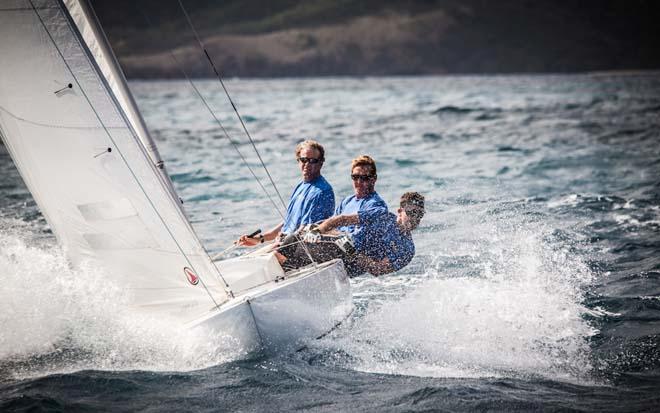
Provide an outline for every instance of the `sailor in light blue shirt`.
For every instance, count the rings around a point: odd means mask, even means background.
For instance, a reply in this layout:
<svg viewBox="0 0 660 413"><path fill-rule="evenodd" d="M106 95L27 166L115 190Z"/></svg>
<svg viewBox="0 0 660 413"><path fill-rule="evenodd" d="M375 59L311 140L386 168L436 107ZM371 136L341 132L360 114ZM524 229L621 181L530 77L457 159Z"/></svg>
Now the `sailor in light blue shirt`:
<svg viewBox="0 0 660 413"><path fill-rule="evenodd" d="M297 145L295 155L302 173L302 181L296 187L291 196L284 221L266 232L257 236L242 235L235 243L244 246L251 246L276 239L279 235L284 235L294 232L301 226L324 220L332 215L335 204L334 192L331 186L321 175L321 170L324 160L324 147L317 142L312 140L307 140Z"/></svg>
<svg viewBox="0 0 660 413"><path fill-rule="evenodd" d="M297 230L300 226L321 221L332 215L335 203L333 189L323 176L319 176L311 182L302 181L298 184L291 195L286 216L281 229L281 233L289 234Z"/></svg>

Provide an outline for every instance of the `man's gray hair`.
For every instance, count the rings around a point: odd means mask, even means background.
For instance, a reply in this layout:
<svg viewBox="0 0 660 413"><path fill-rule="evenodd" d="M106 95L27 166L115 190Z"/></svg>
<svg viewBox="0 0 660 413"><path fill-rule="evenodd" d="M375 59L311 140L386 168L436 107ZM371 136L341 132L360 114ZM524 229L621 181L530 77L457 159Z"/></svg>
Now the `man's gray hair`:
<svg viewBox="0 0 660 413"><path fill-rule="evenodd" d="M324 149L322 145L318 142L314 140L306 140L299 143L296 147L295 151L295 155L296 159L299 157L300 153L304 148L308 148L315 149L319 152L321 162L324 161Z"/></svg>

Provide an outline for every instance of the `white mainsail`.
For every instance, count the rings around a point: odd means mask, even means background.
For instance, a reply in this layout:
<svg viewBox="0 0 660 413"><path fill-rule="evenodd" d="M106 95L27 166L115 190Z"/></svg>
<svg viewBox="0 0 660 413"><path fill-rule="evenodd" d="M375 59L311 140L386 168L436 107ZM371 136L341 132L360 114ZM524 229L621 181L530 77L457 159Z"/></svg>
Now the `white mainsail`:
<svg viewBox="0 0 660 413"><path fill-rule="evenodd" d="M166 174L155 165L159 159L123 78L96 22L77 1L35 0L11 0L0 2L0 128L6 145L25 182L72 262L77 265L87 261L98 262L119 285L129 290L133 304L138 307L190 320L226 301L228 293L217 269L208 256L185 216Z"/></svg>

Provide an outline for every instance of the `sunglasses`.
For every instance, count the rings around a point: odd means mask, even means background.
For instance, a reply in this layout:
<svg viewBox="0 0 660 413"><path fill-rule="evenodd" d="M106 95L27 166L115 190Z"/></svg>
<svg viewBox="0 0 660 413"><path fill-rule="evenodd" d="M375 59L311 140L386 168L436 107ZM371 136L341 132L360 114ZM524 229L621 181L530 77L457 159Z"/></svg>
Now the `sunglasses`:
<svg viewBox="0 0 660 413"><path fill-rule="evenodd" d="M316 158L300 157L296 159L303 164L309 163L312 164L316 164L321 162L321 159Z"/></svg>
<svg viewBox="0 0 660 413"><path fill-rule="evenodd" d="M368 175L352 174L350 178L354 181L368 181L376 177L373 175Z"/></svg>

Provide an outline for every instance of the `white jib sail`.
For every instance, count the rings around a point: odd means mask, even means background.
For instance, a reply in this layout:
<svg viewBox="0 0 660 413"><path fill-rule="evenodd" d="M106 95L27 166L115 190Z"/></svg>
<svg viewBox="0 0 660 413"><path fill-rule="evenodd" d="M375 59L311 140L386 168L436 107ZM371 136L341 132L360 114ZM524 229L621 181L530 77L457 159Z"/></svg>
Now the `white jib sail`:
<svg viewBox="0 0 660 413"><path fill-rule="evenodd" d="M175 192L165 168L163 161L143 119L138 110L122 71L93 10L86 0L64 0L64 4L78 29L86 45L112 92L124 111L136 134L147 151L153 163L159 167L161 174L173 196Z"/></svg>
<svg viewBox="0 0 660 413"><path fill-rule="evenodd" d="M63 3L53 0L9 0L0 3L0 126L6 145L24 180L70 259L76 265L86 261L98 262L119 285L129 290L133 305L154 312L163 312L185 320L190 320L226 301L228 294L216 268L207 255L173 194L138 137L134 126L107 81ZM128 105L133 105L128 89ZM113 65L113 60L102 63Z"/></svg>

